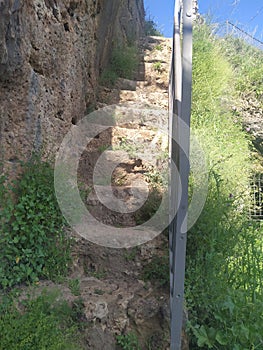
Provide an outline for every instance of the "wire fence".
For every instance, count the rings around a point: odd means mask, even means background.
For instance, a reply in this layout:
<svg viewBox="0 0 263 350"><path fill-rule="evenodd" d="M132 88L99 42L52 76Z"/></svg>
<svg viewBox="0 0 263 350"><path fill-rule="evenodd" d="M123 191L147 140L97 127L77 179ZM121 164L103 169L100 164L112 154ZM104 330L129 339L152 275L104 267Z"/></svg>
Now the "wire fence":
<svg viewBox="0 0 263 350"><path fill-rule="evenodd" d="M239 25L235 24L230 21L226 21L218 26L218 32L220 36L232 36L243 40L250 45L254 46L262 50L263 50L263 33L260 37L256 36L256 31L249 33L249 31L242 28L241 29L241 25Z"/></svg>
<svg viewBox="0 0 263 350"><path fill-rule="evenodd" d="M251 192L252 202L250 212L250 216L252 219L259 220L263 220L263 174L255 174L252 179L251 182Z"/></svg>

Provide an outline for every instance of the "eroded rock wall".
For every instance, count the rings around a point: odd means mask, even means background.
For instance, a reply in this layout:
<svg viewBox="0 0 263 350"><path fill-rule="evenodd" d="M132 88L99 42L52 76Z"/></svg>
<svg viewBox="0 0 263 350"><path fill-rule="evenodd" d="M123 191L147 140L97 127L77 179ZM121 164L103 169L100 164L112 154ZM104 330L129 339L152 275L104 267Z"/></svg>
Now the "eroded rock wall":
<svg viewBox="0 0 263 350"><path fill-rule="evenodd" d="M44 149L45 154L54 154L67 131L78 121L95 102L98 78L99 73L108 62L113 44L138 40L142 33L144 14L143 0L23 0L0 0L0 119L1 156L6 161L15 166L17 159L28 158L34 150Z"/></svg>

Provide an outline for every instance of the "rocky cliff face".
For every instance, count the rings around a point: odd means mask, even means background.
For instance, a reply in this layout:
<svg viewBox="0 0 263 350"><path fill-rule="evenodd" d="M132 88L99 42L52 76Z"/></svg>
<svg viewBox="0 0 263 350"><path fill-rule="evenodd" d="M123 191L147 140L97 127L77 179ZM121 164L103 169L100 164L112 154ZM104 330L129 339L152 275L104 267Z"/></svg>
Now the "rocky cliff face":
<svg viewBox="0 0 263 350"><path fill-rule="evenodd" d="M105 67L109 60L111 48L115 44L132 41L137 41L142 34L144 14L143 0L29 0L0 0L0 121L1 157L15 167L16 160L29 157L33 150L45 149L45 154L54 154L63 137L70 127L78 121L95 102L99 72Z"/></svg>

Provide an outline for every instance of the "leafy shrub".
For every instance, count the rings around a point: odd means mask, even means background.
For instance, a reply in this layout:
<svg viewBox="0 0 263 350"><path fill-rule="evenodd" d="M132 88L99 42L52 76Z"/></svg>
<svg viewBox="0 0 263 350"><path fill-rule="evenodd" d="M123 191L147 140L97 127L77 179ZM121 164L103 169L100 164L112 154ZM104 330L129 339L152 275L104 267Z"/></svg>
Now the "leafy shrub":
<svg viewBox="0 0 263 350"><path fill-rule="evenodd" d="M135 72L138 66L138 52L136 46L126 46L124 47L118 47L114 48L112 53L110 62L109 67L102 72L100 79L100 83L109 87L113 87L118 77L129 79L134 79Z"/></svg>
<svg viewBox="0 0 263 350"><path fill-rule="evenodd" d="M115 84L118 78L118 76L116 72L111 69L113 68L108 68L104 70L101 75L99 81L101 85L104 85L109 87L113 87Z"/></svg>
<svg viewBox="0 0 263 350"><path fill-rule="evenodd" d="M189 326L196 337L198 347L212 349L233 349L237 350L250 349L259 349L263 346L262 325L262 296L258 298L256 297L252 300L248 298L245 292L240 290L236 291L227 289L225 298L218 301L213 311L214 320L212 317L208 324L200 326L196 325L195 327ZM220 323L220 329L218 326Z"/></svg>
<svg viewBox="0 0 263 350"><path fill-rule="evenodd" d="M159 256L155 257L145 266L144 267L142 276L144 280L149 280L155 283L160 286L165 286L169 284L169 260L167 256L157 257Z"/></svg>
<svg viewBox="0 0 263 350"><path fill-rule="evenodd" d="M37 281L41 278L45 278L54 279L63 276L67 273L69 260L69 241L63 230L65 222L58 206L55 195L53 181L53 171L50 165L37 159L33 159L28 163L22 166L23 173L20 177L12 186L8 185L7 179L2 175L0 185L0 259L0 286L3 288L10 287L23 282L32 282Z"/></svg>
<svg viewBox="0 0 263 350"><path fill-rule="evenodd" d="M129 333L125 335L120 335L116 337L117 341L117 345L120 345L122 350L139 350L141 349L139 345L138 339L136 335L132 333Z"/></svg>
<svg viewBox="0 0 263 350"><path fill-rule="evenodd" d="M111 65L113 69L117 74L119 77L123 78L132 79L134 76L135 69L137 68L138 64L138 56L137 50L135 46L128 46L126 47L118 47L113 50L111 61Z"/></svg>
<svg viewBox="0 0 263 350"><path fill-rule="evenodd" d="M149 16L148 17L145 21L145 35L148 36L163 36L162 32L159 30L157 25L153 19Z"/></svg>
<svg viewBox="0 0 263 350"><path fill-rule="evenodd" d="M78 345L77 333L77 324L75 320L74 312L65 301L60 300L57 293L42 293L42 295L35 299L28 299L23 302L23 311L17 308L14 302L11 303L2 310L0 317L0 350L34 350L36 349L43 350L47 349L52 350L79 350L82 348Z"/></svg>

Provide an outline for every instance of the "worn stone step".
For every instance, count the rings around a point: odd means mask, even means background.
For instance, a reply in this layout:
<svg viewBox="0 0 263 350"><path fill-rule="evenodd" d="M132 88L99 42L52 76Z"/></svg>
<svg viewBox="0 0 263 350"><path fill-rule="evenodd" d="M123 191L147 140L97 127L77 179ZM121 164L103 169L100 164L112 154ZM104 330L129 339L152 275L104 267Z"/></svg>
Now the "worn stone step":
<svg viewBox="0 0 263 350"><path fill-rule="evenodd" d="M147 152L151 158L157 157L161 152L165 152L168 146L168 137L167 133L157 130L148 129L143 127L139 129L130 129L126 128L114 127L112 135L112 143L113 147L121 147L129 153L134 154L139 158Z"/></svg>
<svg viewBox="0 0 263 350"><path fill-rule="evenodd" d="M141 89L136 91L124 90L120 91L120 99L122 99L125 97L126 97L130 100L134 100L135 101L142 98L146 101L149 99L149 100L158 99L158 101L164 100L168 99L168 91L164 90L165 91L159 91L161 90L155 91L157 90L148 91L148 89L144 90L145 89ZM147 86L148 85L148 81L147 83L143 83L143 87ZM141 83L140 84L139 82L138 87L140 87Z"/></svg>
<svg viewBox="0 0 263 350"><path fill-rule="evenodd" d="M136 101L144 102L149 105L157 107L161 109L167 109L168 107L168 91L161 91L149 92L141 90L137 91L130 91L123 90L120 94L120 102L133 102L131 101L138 102Z"/></svg>
<svg viewBox="0 0 263 350"><path fill-rule="evenodd" d="M130 158L127 152L126 152L122 150L105 150L100 156L96 162L94 169L92 170L93 174L93 181L98 185L109 185L111 182L112 175L117 166L121 163L125 163L129 162Z"/></svg>
<svg viewBox="0 0 263 350"><path fill-rule="evenodd" d="M120 89L121 90L135 91L137 86L137 81L125 79L123 78L118 78L116 83L116 87Z"/></svg>
<svg viewBox="0 0 263 350"><path fill-rule="evenodd" d="M113 186L109 185L105 186L99 185L94 185L94 191L88 195L87 200L87 204L94 207L94 206L103 205L109 209L116 212L121 213L133 213L137 210L141 208L146 201L148 197L148 184L144 181L137 181L134 186Z"/></svg>
<svg viewBox="0 0 263 350"><path fill-rule="evenodd" d="M151 128L160 129L166 130L168 123L168 111L165 109L159 109L143 100L141 101L132 101L121 103L113 108L111 107L107 108L109 114L110 112L114 117L117 126L123 126L128 127L128 125L138 125L147 127Z"/></svg>
<svg viewBox="0 0 263 350"><path fill-rule="evenodd" d="M141 81L137 81L137 88L142 89L143 89L149 86L150 82L147 80L143 80Z"/></svg>
<svg viewBox="0 0 263 350"><path fill-rule="evenodd" d="M152 240L159 235L160 231L160 227L149 226L143 225L145 226L127 227L118 227L107 224L101 222L90 214L81 222L76 223L73 227L76 232L81 236L89 241L94 243L105 247L118 248L128 248L140 245L144 243Z"/></svg>

